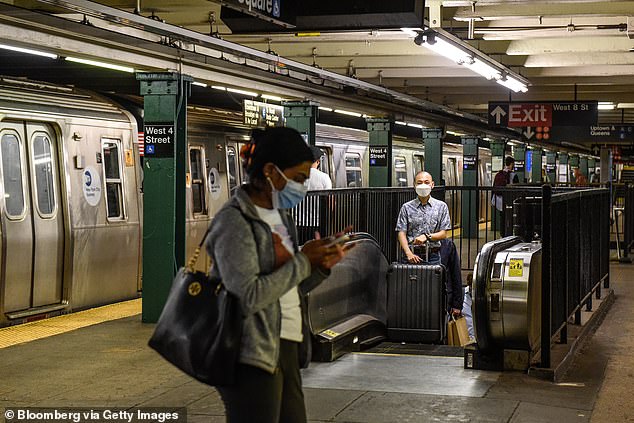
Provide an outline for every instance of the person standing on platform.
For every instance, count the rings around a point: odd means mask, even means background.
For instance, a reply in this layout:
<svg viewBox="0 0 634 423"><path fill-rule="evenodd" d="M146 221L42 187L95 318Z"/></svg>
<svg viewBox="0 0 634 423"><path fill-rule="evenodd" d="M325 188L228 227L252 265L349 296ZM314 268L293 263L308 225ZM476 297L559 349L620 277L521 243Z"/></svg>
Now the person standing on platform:
<svg viewBox="0 0 634 423"><path fill-rule="evenodd" d="M306 194L305 181L309 178L313 155L299 133L293 129L279 127L253 131L251 141L240 151L250 182L237 188L233 196L214 217L205 246L213 262L210 272L211 279L219 278L229 292L238 298L243 316L243 329L235 385L218 387L226 409L227 421L231 423L254 422L276 423L281 422L303 423L307 420L299 366L306 366L310 359L310 334L306 321L305 294L324 280L332 267L344 257L346 250L339 244L332 245L330 239L319 239L308 241L299 250L295 225L287 210L302 202Z"/></svg>
<svg viewBox="0 0 634 423"><path fill-rule="evenodd" d="M315 146L310 147L312 153L313 161L310 171L310 176L308 180L308 191L319 190L328 190L332 189L332 182L328 174L319 170L318 168L321 162L321 158L325 153L319 148Z"/></svg>
<svg viewBox="0 0 634 423"><path fill-rule="evenodd" d="M588 186L588 181L586 177L579 168L575 168L574 170L575 186L580 187L584 187Z"/></svg>
<svg viewBox="0 0 634 423"><path fill-rule="evenodd" d="M421 171L415 177L415 189L417 198L403 204L397 219L396 229L399 243L405 255L404 262L414 264L440 264L440 240L445 239L447 235L446 231L451 229L448 207L446 203L431 197L431 192L434 186L432 176L427 172Z"/></svg>
<svg viewBox="0 0 634 423"><path fill-rule="evenodd" d="M493 186L492 204L495 208L499 217L497 220L499 223L501 237L505 237L505 209L504 205L503 194L495 189L498 188L505 187L511 183L511 174L513 173L515 160L511 156L507 156L505 160L505 164L504 168L497 172L494 179Z"/></svg>

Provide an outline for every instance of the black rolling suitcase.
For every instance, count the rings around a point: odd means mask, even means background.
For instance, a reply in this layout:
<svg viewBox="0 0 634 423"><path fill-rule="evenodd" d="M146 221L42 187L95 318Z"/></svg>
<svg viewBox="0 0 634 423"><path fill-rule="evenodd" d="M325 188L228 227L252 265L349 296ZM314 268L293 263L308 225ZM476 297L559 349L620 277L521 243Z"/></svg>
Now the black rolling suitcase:
<svg viewBox="0 0 634 423"><path fill-rule="evenodd" d="M446 326L445 270L443 265L417 265L393 263L388 273L388 298L387 312L388 340L402 342L438 343L442 342L445 336Z"/></svg>

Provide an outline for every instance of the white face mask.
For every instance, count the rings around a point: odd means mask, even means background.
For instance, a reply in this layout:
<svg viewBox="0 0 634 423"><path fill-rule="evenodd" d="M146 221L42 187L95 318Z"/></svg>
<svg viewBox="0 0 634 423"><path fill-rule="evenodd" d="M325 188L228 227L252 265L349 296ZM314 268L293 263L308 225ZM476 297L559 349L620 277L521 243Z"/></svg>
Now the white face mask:
<svg viewBox="0 0 634 423"><path fill-rule="evenodd" d="M431 185L428 185L423 183L423 184L416 185L415 188L417 195L421 197L426 197L430 195L432 189Z"/></svg>

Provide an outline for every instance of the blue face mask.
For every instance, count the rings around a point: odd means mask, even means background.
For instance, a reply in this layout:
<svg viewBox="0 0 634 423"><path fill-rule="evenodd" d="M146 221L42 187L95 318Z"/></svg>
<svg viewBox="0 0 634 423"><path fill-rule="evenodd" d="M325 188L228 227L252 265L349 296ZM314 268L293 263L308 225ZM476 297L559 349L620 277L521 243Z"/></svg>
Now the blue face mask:
<svg viewBox="0 0 634 423"><path fill-rule="evenodd" d="M276 190L270 178L267 178L272 188L272 204L274 209L291 209L303 201L307 193L307 187L303 184L301 184L293 180L288 179L280 169L276 166L275 166L280 175L285 179L286 184L281 191Z"/></svg>

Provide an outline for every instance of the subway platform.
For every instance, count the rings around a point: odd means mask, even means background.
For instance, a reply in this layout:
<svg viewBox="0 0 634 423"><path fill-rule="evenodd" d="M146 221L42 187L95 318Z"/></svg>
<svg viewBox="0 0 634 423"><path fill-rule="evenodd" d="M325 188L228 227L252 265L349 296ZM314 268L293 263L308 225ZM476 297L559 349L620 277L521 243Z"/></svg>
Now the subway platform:
<svg viewBox="0 0 634 423"><path fill-rule="evenodd" d="M566 374L556 384L520 373L465 370L462 357L447 355L410 355L351 353L332 363L313 363L303 374L308 417L311 422L587 422L619 422L634 421L634 400L631 395L634 378L634 319L634 265L612 264L610 270L611 287L614 291L616 300L595 333L587 339ZM187 422L224 422L223 404L215 389L196 382L172 367L146 345L154 325L140 323L140 299L15 327L0 329L0 397L1 421L16 422L16 419L6 420L4 410L23 407L132 409L158 407L187 409Z"/></svg>

